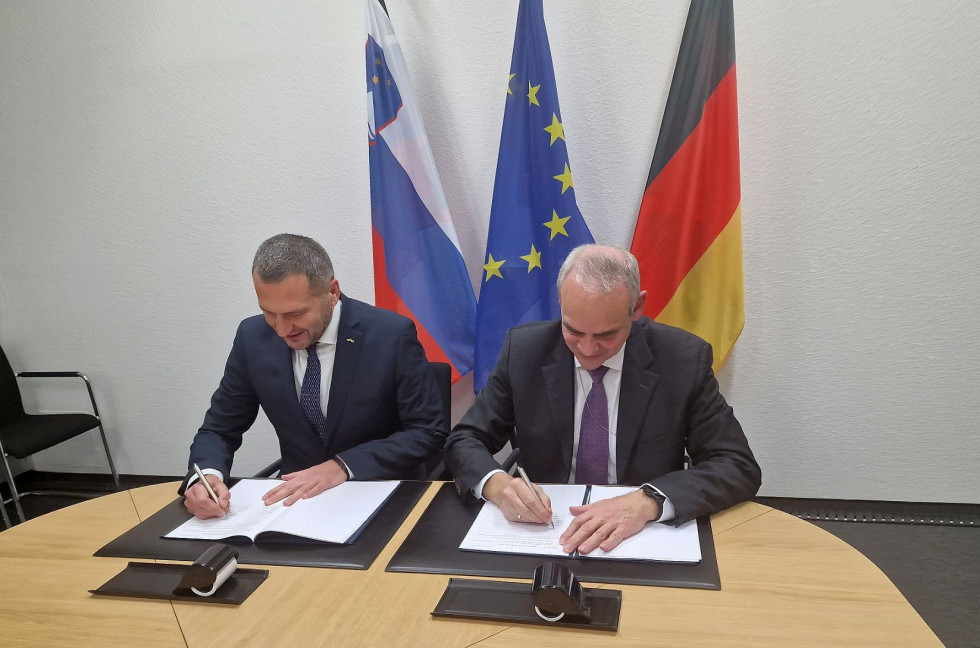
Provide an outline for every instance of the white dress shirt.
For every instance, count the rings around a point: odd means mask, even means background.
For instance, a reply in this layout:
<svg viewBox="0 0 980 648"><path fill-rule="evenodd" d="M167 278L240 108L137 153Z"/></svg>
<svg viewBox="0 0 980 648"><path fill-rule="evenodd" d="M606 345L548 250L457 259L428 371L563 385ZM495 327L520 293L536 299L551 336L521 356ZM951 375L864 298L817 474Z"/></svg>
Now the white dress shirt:
<svg viewBox="0 0 980 648"><path fill-rule="evenodd" d="M339 299L334 308L332 317L330 322L316 344L316 350L320 365L320 402L322 413L326 416L328 405L328 400L336 351L342 303ZM294 350L292 352L292 364L297 396L298 401L301 397L302 384L308 363L308 354L306 349Z"/></svg>

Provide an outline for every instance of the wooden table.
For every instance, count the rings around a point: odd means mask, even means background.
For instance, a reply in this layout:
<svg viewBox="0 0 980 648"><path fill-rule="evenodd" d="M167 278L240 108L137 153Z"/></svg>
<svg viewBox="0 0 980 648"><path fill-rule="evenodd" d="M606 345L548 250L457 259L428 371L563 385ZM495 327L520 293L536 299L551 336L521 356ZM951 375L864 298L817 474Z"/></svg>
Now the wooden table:
<svg viewBox="0 0 980 648"><path fill-rule="evenodd" d="M745 503L711 518L722 585L721 591L614 585L607 586L624 592L620 627L617 633L433 618L430 614L448 583L445 575L386 573L383 568L437 490L434 484L368 571L269 566L269 579L241 606L98 597L87 594L123 569L127 560L91 557L94 551L174 499L177 484L162 484L110 495L63 509L0 533L0 645L89 646L276 646L457 647L477 645L483 648L605 646L883 646L943 646L939 640L891 582L875 565L847 544L815 526L759 504Z"/></svg>

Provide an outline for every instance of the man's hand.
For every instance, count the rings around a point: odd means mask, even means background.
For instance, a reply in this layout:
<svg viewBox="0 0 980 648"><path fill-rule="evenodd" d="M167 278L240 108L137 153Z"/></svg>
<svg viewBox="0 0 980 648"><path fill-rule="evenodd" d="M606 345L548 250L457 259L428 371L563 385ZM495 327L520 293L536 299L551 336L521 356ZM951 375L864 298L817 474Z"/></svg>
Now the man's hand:
<svg viewBox="0 0 980 648"><path fill-rule="evenodd" d="M230 492L220 478L212 474L207 474L206 478L219 499L217 504L211 498L204 484L198 480L184 491L184 504L186 509L197 518L206 519L222 516L229 511L230 503Z"/></svg>
<svg viewBox="0 0 980 648"><path fill-rule="evenodd" d="M505 473L496 473L488 479L483 488L483 497L497 505L507 519L511 521L546 524L550 523L552 518L552 512L550 499L538 485L533 486L541 498L541 503L535 494L521 478L512 477Z"/></svg>
<svg viewBox="0 0 980 648"><path fill-rule="evenodd" d="M282 479L286 482L268 491L262 498L266 506L270 505L285 499L284 505L289 506L301 499L307 499L315 496L346 481L348 473L335 461L329 460L323 463L304 470L282 475Z"/></svg>
<svg viewBox="0 0 980 648"><path fill-rule="evenodd" d="M569 554L576 550L583 554L587 554L598 547L605 551L611 550L623 540L639 532L647 522L656 519L660 513L657 503L638 490L628 494L581 506L570 507L569 511L575 518L559 539L564 551Z"/></svg>

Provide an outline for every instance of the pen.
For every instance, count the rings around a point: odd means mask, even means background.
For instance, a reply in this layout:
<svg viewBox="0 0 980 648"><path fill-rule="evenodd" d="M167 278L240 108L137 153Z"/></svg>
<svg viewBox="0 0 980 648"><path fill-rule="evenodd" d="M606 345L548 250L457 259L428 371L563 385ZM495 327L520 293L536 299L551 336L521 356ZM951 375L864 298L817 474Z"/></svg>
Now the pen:
<svg viewBox="0 0 980 648"><path fill-rule="evenodd" d="M582 506L584 506L590 502L591 498L591 493L592 485L586 485L583 495ZM570 557L577 558L581 556L581 555L577 548L570 554Z"/></svg>
<svg viewBox="0 0 980 648"><path fill-rule="evenodd" d="M195 463L193 467L199 479L203 484L212 500L220 506L219 500L216 494L212 488L205 475L197 464ZM222 511L222 517L226 517L224 511Z"/></svg>
<svg viewBox="0 0 980 648"><path fill-rule="evenodd" d="M517 469L521 477L525 483L535 496L540 504L544 507L544 504L539 493L534 487L531 481L522 467L518 464ZM549 520L549 524L552 529L555 528L554 525L553 520Z"/></svg>

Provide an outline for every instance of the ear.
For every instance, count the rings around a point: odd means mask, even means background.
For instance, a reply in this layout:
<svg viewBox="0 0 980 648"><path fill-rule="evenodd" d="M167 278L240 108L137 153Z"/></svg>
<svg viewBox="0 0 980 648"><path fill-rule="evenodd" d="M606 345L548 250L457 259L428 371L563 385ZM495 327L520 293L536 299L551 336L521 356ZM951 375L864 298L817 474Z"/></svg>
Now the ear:
<svg viewBox="0 0 980 648"><path fill-rule="evenodd" d="M645 303L647 295L647 291L641 291L633 308L631 315L631 319L634 321L638 320L643 314L643 310Z"/></svg>

